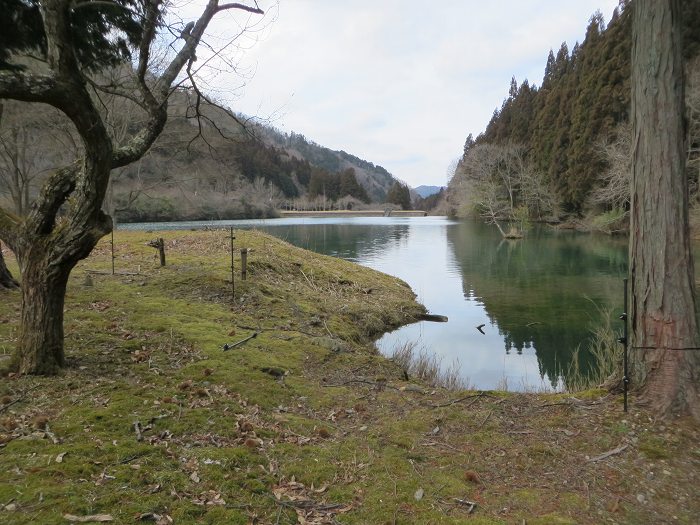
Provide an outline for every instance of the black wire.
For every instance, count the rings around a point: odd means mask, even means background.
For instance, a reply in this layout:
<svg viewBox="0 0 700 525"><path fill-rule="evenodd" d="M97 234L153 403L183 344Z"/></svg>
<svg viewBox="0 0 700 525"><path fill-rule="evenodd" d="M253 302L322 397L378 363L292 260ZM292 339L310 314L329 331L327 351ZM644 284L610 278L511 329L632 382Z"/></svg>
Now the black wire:
<svg viewBox="0 0 700 525"><path fill-rule="evenodd" d="M632 346L631 349L640 350L638 349L649 350L664 350L685 351L700 350L700 347L694 347L672 348L666 348L654 346Z"/></svg>

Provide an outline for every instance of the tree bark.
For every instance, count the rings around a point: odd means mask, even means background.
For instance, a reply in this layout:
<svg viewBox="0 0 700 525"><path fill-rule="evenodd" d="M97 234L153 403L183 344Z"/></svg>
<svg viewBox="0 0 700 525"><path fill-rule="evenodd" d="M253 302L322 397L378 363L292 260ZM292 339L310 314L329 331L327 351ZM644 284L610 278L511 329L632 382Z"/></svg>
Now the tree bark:
<svg viewBox="0 0 700 525"><path fill-rule="evenodd" d="M688 187L685 175L685 150L683 68L681 55L680 10L679 2L674 0L635 0L634 5L634 29L632 59L632 102L633 154L630 220L630 268L632 277L630 318L632 335L631 344L634 372L633 378L641 388L641 397L662 419L678 414L691 414L700 420L700 352L691 349L699 346L694 291L694 275L688 223Z"/></svg>
<svg viewBox="0 0 700 525"><path fill-rule="evenodd" d="M2 246L0 243L0 289L8 289L17 288L19 285L17 281L13 277L5 263L4 258L2 251Z"/></svg>
<svg viewBox="0 0 700 525"><path fill-rule="evenodd" d="M63 318L65 293L70 269L52 267L44 258L41 264L32 263L23 273L22 301L21 318L17 349L14 357L19 374L30 374L53 375L64 365L64 343Z"/></svg>

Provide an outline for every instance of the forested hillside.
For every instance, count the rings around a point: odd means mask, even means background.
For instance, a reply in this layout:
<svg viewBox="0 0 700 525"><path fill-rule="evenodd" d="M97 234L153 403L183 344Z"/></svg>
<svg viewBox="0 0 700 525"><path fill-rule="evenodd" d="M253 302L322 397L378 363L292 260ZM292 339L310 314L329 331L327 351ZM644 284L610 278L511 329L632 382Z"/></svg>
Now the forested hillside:
<svg viewBox="0 0 700 525"><path fill-rule="evenodd" d="M260 129L261 135L275 147L280 148L294 158L304 159L313 165L330 173L339 173L349 169L354 170L357 181L365 188L373 202L384 202L389 189L397 181L386 169L341 150L337 151L321 146L301 135L294 132L287 134L270 127L264 127Z"/></svg>
<svg viewBox="0 0 700 525"><path fill-rule="evenodd" d="M606 214L624 222L627 202L626 169L629 152L630 71L633 1L622 0L607 25L598 11L589 20L584 41L570 49L565 42L556 52L550 49L540 87L523 80L520 84L513 78L506 98L493 115L485 130L474 139L471 134L467 139L462 157L449 187L448 202L452 212L461 215L477 213L493 221L498 219L578 217L588 214ZM683 0L684 56L687 62L687 95L692 135L689 141L689 177L696 182L698 177L698 147L700 140L698 112L700 64L697 56L700 49L700 0Z"/></svg>
<svg viewBox="0 0 700 525"><path fill-rule="evenodd" d="M342 151L333 151L318 145L295 133L286 134L201 100L198 106L195 93L180 91L171 97L168 109L170 116L163 132L148 154L138 162L114 172L106 206L120 222L161 220L245 218L273 216L282 208L309 209L348 209L383 202L396 180L383 168ZM76 154L80 147L71 126L59 113L38 105L23 105L21 112L15 102L3 102L0 122L0 197L20 215L26 212L42 181L52 169L65 163ZM131 134L125 116L141 110L126 103L116 106L112 100L104 99L102 103L116 143L124 142ZM39 148L44 153L39 156L33 152Z"/></svg>

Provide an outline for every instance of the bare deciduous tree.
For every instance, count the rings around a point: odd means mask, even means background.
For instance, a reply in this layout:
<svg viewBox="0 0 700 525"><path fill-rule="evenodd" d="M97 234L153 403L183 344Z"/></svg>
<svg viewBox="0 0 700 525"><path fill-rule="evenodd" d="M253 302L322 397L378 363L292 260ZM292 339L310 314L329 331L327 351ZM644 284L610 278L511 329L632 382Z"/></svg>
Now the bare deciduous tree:
<svg viewBox="0 0 700 525"><path fill-rule="evenodd" d="M168 101L175 85L194 80L196 52L212 19L224 10L263 14L256 4L221 3L217 0L209 0L197 20L180 28L175 41L170 43L171 55L155 67L152 58L156 43L175 29L163 25L163 14L167 5L159 0L124 0L112 2L74 2L70 0L45 0L36 5L43 29L43 40L37 39L36 49L24 49L18 44L16 54L41 55L42 66L22 70L17 67L0 71L0 98L49 104L68 116L80 138L83 154L71 163L53 172L47 179L27 215L23 217L0 207L0 237L17 254L22 280L22 308L15 361L19 373L54 374L64 363L63 315L65 292L70 272L80 259L87 257L100 238L112 230L112 220L102 209L112 171L137 161L146 153L162 131L166 122ZM142 110L128 141L120 145L115 144L91 90L95 89L131 100ZM88 60L111 61L131 43L137 61L128 86L114 86L88 82L100 64ZM82 27L75 24L84 9L98 10L101 26ZM120 38L120 27L108 24L110 20L124 21L139 26L139 37ZM79 36L86 31L95 31L95 27L101 28L101 48L89 47Z"/></svg>
<svg viewBox="0 0 700 525"><path fill-rule="evenodd" d="M607 162L608 168L600 177L599 184L590 194L590 203L609 208L623 210L628 210L630 198L630 191L631 131L629 124L621 124L615 131L613 140L601 144L600 148L604 157Z"/></svg>
<svg viewBox="0 0 700 525"><path fill-rule="evenodd" d="M16 214L22 216L26 214L44 178L53 170L75 157L79 149L67 119L52 107L41 104L24 104L9 100L0 103L0 195L4 196Z"/></svg>
<svg viewBox="0 0 700 525"><path fill-rule="evenodd" d="M519 145L497 145L485 143L471 146L463 158L454 177L459 177L461 187L459 191L462 195L487 221L496 225L501 233L507 237L522 237L523 220L529 217L539 218L554 211L555 202L540 173L533 170L527 162L524 148ZM510 222L512 226L520 222L520 227L512 227L510 232L506 233L499 224L498 220Z"/></svg>

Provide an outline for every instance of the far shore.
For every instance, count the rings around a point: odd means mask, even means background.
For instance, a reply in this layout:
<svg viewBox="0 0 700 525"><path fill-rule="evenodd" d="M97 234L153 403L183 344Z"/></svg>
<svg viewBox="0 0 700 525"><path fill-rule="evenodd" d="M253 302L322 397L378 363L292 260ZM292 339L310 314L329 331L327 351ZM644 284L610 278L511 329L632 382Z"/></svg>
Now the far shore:
<svg viewBox="0 0 700 525"><path fill-rule="evenodd" d="M280 210L280 217L380 217L384 216L399 217L423 217L428 215L426 211L420 210L394 210L389 212L384 210L340 210L318 211L284 211Z"/></svg>

